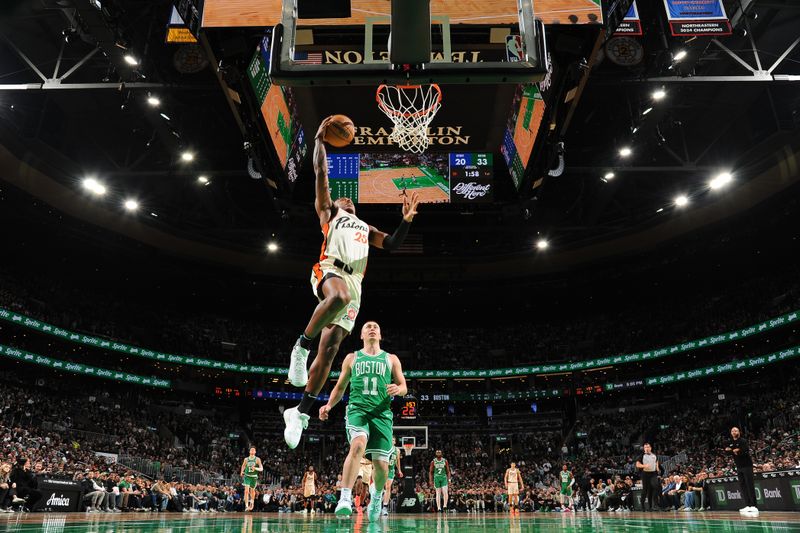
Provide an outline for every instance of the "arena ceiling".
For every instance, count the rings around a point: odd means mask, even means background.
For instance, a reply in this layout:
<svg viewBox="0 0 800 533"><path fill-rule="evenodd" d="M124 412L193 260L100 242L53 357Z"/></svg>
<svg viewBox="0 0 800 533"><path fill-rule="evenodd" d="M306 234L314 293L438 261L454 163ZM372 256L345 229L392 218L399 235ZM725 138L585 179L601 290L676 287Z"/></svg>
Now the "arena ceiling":
<svg viewBox="0 0 800 533"><path fill-rule="evenodd" d="M551 257L566 253L563 266L677 237L701 225L725 219L785 190L798 179L795 156L800 148L800 9L790 0L725 1L735 34L715 42L709 37L682 39L670 37L658 13L660 2L639 2L645 36L636 39L632 66L620 66L619 46L604 46L600 27L581 32L565 27L548 29L555 49L572 58L563 65L577 81L586 72L586 84L525 177L521 190L514 188L499 152L495 158L496 196L491 204L463 206L426 206L415 224L415 235L403 261L438 259L491 263L501 256L523 257L537 253L536 242L548 238ZM291 191L276 180L252 179L247 168L255 141L244 114L232 102L244 81L244 72L263 31L260 27L214 30L196 46L164 43L172 3L168 1L123 0L103 1L103 17L89 0L6 1L0 12L0 134L3 178L75 217L93 216L94 223L162 247L164 235L186 241L185 254L209 257L226 250L227 262L253 267L263 256L266 242L275 239L285 257L305 256L320 243L312 207L313 177L308 163ZM377 226L392 227L397 219L397 207L363 205L360 212ZM82 191L82 179L93 176L102 181L110 192L100 201ZM708 182L726 172L734 179L728 187L712 190ZM126 214L119 204L130 196L142 206L136 215ZM262 169L267 177L280 172L267 158ZM560 156L558 141L563 143L564 172L557 176ZM687 206L675 205L678 196L686 196ZM127 54L135 54L136 66L126 63ZM185 151L195 155L191 162L181 160ZM628 157L619 155L624 147L632 149Z"/></svg>

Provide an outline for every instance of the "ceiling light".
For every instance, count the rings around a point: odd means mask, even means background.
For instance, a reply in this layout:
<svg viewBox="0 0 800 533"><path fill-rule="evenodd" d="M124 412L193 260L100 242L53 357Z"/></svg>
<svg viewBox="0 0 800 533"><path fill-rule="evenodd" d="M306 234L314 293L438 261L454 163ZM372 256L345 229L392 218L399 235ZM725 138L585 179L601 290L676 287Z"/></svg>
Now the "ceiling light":
<svg viewBox="0 0 800 533"><path fill-rule="evenodd" d="M158 216L155 212L151 212L150 215L154 217L158 217Z"/></svg>
<svg viewBox="0 0 800 533"><path fill-rule="evenodd" d="M686 57L688 53L684 50L680 50L673 56L674 61L680 61Z"/></svg>
<svg viewBox="0 0 800 533"><path fill-rule="evenodd" d="M655 100L660 100L666 97L666 91L663 89L658 89L652 94L652 98Z"/></svg>
<svg viewBox="0 0 800 533"><path fill-rule="evenodd" d="M649 114L653 109L652 107L645 109L642 114L645 115Z"/></svg>
<svg viewBox="0 0 800 533"><path fill-rule="evenodd" d="M160 105L160 99L154 96L148 96L147 101L147 103L153 107L156 107Z"/></svg>
<svg viewBox="0 0 800 533"><path fill-rule="evenodd" d="M536 244L536 246L539 250L543 250L548 248L549 246L549 242L545 239L539 239Z"/></svg>
<svg viewBox="0 0 800 533"><path fill-rule="evenodd" d="M623 157L627 157L631 155L633 150L629 147L624 147L619 150L619 155Z"/></svg>
<svg viewBox="0 0 800 533"><path fill-rule="evenodd" d="M202 184L206 184L209 183L209 178L204 175L202 175L197 178L197 181Z"/></svg>
<svg viewBox="0 0 800 533"><path fill-rule="evenodd" d="M126 54L124 57L125 62L129 65L133 66L138 65L138 61L134 56L130 54Z"/></svg>
<svg viewBox="0 0 800 533"><path fill-rule="evenodd" d="M714 190L719 189L725 186L731 182L732 178L731 174L727 172L723 172L711 180L709 182L709 187Z"/></svg>
<svg viewBox="0 0 800 533"><path fill-rule="evenodd" d="M612 172L608 172L604 175L604 179L606 180L610 180L614 178L615 176L616 175Z"/></svg>
<svg viewBox="0 0 800 533"><path fill-rule="evenodd" d="M194 160L194 155L193 153L188 151L184 151L181 155L181 159L186 162L190 162Z"/></svg>
<svg viewBox="0 0 800 533"><path fill-rule="evenodd" d="M687 196L683 195L680 195L675 198L674 202L676 206L681 207L686 206L689 202L689 200Z"/></svg>
<svg viewBox="0 0 800 533"><path fill-rule="evenodd" d="M663 206L662 208L660 208L655 212L660 213L664 211L664 210Z"/></svg>
<svg viewBox="0 0 800 533"><path fill-rule="evenodd" d="M278 244L277 243L273 241L273 242L268 243L267 248L268 251L273 253L277 251L279 248Z"/></svg>
<svg viewBox="0 0 800 533"><path fill-rule="evenodd" d="M106 187L102 183L98 182L95 178L87 178L83 180L83 187L87 190L96 195L100 196L104 195L107 191Z"/></svg>
<svg viewBox="0 0 800 533"><path fill-rule="evenodd" d="M163 113L160 113L160 117L161 116L168 121L172 120L170 118L170 117Z"/></svg>
<svg viewBox="0 0 800 533"><path fill-rule="evenodd" d="M138 209L139 205L137 201L132 199L129 199L124 202L124 206L126 210L131 211L135 211Z"/></svg>

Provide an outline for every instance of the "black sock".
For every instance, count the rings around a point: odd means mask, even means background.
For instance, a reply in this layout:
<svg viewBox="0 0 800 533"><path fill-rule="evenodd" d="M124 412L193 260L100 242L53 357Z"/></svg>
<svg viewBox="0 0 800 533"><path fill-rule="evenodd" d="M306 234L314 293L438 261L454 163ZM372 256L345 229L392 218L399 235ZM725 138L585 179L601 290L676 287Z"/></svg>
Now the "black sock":
<svg viewBox="0 0 800 533"><path fill-rule="evenodd" d="M309 394L308 392L304 392L300 403L298 407L298 412L305 414L309 414L315 403L317 399L316 395Z"/></svg>
<svg viewBox="0 0 800 533"><path fill-rule="evenodd" d="M313 346L313 339L308 337L303 333L299 338L298 341L299 345L303 348L309 350L311 350Z"/></svg>

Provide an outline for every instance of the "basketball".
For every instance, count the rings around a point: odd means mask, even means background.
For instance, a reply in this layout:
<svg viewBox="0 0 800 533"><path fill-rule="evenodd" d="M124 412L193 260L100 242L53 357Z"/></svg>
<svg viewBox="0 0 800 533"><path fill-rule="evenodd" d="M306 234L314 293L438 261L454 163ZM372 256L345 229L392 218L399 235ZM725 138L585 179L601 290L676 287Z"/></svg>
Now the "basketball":
<svg viewBox="0 0 800 533"><path fill-rule="evenodd" d="M334 115L328 124L323 139L324 141L334 147L340 148L349 145L353 140L355 133L355 129L353 121L348 117L344 115Z"/></svg>

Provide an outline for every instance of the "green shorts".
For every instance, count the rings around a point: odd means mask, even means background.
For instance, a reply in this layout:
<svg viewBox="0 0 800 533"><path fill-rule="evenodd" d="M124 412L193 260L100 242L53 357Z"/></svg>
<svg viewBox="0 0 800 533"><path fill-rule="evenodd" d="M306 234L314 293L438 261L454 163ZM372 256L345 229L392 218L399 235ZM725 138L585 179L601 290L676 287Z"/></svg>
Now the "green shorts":
<svg viewBox="0 0 800 533"><path fill-rule="evenodd" d="M251 477L245 476L243 480L243 485L246 487L252 488L256 488L258 480L258 478L256 477Z"/></svg>
<svg viewBox="0 0 800 533"><path fill-rule="evenodd" d="M348 406L345 419L345 428L349 444L356 436L363 435L367 437L365 456L371 456L371 460L388 461L394 447L392 440L393 434L393 417L392 412L388 410L377 414Z"/></svg>
<svg viewBox="0 0 800 533"><path fill-rule="evenodd" d="M562 483L561 485L561 489L560 494L563 495L568 496L572 496L572 489L569 484Z"/></svg>
<svg viewBox="0 0 800 533"><path fill-rule="evenodd" d="M448 485L448 480L447 476L434 476L434 488L440 488L447 487Z"/></svg>

